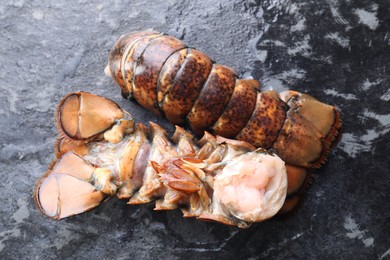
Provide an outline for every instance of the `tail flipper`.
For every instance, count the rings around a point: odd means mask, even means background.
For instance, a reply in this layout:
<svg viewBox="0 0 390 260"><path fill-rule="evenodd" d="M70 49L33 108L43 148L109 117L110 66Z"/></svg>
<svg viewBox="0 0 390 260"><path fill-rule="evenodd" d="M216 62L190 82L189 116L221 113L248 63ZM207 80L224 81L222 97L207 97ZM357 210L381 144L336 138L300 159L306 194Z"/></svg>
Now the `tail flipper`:
<svg viewBox="0 0 390 260"><path fill-rule="evenodd" d="M98 206L103 201L106 196L102 191L97 189L91 182L96 168L88 163L80 157L73 153L69 152L60 157L53 166L52 170L49 170L38 182L35 189L34 196L35 201L41 211L48 217L56 219L60 219L85 212Z"/></svg>

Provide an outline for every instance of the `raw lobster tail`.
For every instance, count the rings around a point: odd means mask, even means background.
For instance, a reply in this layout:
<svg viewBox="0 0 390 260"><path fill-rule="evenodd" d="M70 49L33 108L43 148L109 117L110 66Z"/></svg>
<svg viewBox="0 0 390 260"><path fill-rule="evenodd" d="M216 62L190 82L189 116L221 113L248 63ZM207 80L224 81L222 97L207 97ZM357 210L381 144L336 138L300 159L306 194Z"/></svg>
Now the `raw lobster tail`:
<svg viewBox="0 0 390 260"><path fill-rule="evenodd" d="M134 33L123 35L114 46L110 54L106 71L120 87L123 97L134 99L144 107L159 115L164 115L174 124L182 125L188 124L194 133L199 136L206 130L213 134L245 141L262 148L271 149L289 164L310 168L318 168L325 160L329 148L337 135L341 124L339 113L333 106L326 105L307 95L291 91L287 91L280 94L273 91L260 92L260 82L250 79L240 79L234 70L225 66L214 63L210 58L200 51L187 47L185 43L173 37L154 31L142 31Z"/></svg>
<svg viewBox="0 0 390 260"><path fill-rule="evenodd" d="M97 206L107 197L115 195L119 198L128 199L128 204L139 204L155 201L157 210L181 209L185 217L195 217L202 220L213 221L240 227L247 227L252 223L266 220L278 213L291 210L295 205L296 196L304 185L305 178L293 178L287 177L285 164L278 156L263 149L257 149L247 142L228 139L206 133L200 141L196 142L193 136L178 126L172 138L168 138L165 130L152 122L148 128L141 124L135 124L131 116L111 100L83 92L66 95L57 109L57 124L60 135L56 148L57 159L50 167L49 171L38 181L34 194L35 200L39 208L46 216L56 219L60 219L87 211Z"/></svg>

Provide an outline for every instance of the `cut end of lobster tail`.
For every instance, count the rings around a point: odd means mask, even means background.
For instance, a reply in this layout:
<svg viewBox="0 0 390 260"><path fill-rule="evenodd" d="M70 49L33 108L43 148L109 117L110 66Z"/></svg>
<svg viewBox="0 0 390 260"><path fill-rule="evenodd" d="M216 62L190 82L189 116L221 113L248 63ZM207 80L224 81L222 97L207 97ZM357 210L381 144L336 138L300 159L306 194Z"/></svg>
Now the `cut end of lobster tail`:
<svg viewBox="0 0 390 260"><path fill-rule="evenodd" d="M262 152L249 152L241 155L232 159L214 179L214 201L220 204L214 207L221 209L239 220L251 223L264 221L274 216L280 210L284 203L286 197L287 185L287 178L285 164L279 157Z"/></svg>
<svg viewBox="0 0 390 260"><path fill-rule="evenodd" d="M230 150L235 150L234 156L227 160L222 160L222 164L218 162L210 164L197 158L175 158L161 165L153 163L159 173L160 179L170 189L184 193L187 197L187 203L182 209L186 217L192 216L202 220L222 223L228 225L238 226L242 228L249 227L251 223L264 221L276 215L283 206L287 191L287 179L285 163L278 157L259 150L247 152L246 147L242 148L236 143L227 143ZM212 152L208 156L213 157Z"/></svg>

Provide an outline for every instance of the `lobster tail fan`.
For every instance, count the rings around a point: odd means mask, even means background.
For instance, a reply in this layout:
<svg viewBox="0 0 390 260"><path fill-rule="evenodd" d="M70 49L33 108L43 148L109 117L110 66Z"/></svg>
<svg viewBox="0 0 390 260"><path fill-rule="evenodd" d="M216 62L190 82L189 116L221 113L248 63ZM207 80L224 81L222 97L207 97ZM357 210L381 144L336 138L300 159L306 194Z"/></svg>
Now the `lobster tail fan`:
<svg viewBox="0 0 390 260"><path fill-rule="evenodd" d="M34 199L39 209L48 217L56 219L60 219L85 212L98 206L103 201L106 196L104 193L98 190L89 182L95 169L95 168L78 156L71 152L65 154L55 162L53 169L47 172L37 183L34 193Z"/></svg>

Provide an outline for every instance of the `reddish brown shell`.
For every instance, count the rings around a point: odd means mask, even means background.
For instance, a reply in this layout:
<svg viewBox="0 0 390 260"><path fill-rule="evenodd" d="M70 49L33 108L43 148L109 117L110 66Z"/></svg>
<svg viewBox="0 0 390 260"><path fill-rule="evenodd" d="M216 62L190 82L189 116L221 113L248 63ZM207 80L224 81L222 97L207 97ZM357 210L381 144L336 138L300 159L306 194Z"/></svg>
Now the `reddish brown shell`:
<svg viewBox="0 0 390 260"><path fill-rule="evenodd" d="M332 106L324 104L310 96L293 91L289 91L279 94L273 91L263 93L259 91L260 83L252 79L239 79L236 72L232 69L225 66L213 63L209 57L200 51L187 47L183 42L170 36L164 35L154 31L146 31L122 36L115 45L110 55L108 69L116 84L120 86L124 96L131 96L141 105L158 115L164 114L173 124L188 125L196 135L201 136L205 130L214 134L246 141L256 146L274 150L285 161L290 164L311 168L317 168L326 160L326 156L341 127L340 113Z"/></svg>

